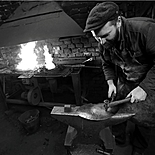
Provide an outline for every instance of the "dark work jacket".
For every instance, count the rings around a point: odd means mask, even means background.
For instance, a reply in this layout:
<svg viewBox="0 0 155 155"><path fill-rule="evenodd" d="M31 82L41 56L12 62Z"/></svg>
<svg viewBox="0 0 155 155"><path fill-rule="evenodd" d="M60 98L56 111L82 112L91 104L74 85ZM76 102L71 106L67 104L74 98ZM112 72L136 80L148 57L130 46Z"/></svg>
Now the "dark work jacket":
<svg viewBox="0 0 155 155"><path fill-rule="evenodd" d="M103 62L103 69L105 76L106 80L110 80L111 79L115 80L117 77L117 73L116 66L121 69L124 74L126 79L129 81L138 82L141 87L148 93L149 90L155 90L155 20L149 18L141 17L130 18L128 19L121 17L122 21L122 24L118 41L119 45L120 46L117 45L111 49L109 50L105 49L102 45L99 46Z"/></svg>

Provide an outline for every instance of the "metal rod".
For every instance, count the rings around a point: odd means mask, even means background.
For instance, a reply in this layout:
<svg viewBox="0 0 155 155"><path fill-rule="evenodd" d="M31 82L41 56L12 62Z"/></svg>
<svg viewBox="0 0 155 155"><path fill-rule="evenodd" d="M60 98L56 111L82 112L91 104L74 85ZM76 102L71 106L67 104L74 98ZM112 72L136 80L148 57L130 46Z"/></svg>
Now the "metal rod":
<svg viewBox="0 0 155 155"><path fill-rule="evenodd" d="M67 103L60 103L46 102L41 102L37 105L36 106L50 107L57 106L63 106ZM17 99L6 99L6 102L12 104L26 105L29 105L34 106L30 104L26 101Z"/></svg>

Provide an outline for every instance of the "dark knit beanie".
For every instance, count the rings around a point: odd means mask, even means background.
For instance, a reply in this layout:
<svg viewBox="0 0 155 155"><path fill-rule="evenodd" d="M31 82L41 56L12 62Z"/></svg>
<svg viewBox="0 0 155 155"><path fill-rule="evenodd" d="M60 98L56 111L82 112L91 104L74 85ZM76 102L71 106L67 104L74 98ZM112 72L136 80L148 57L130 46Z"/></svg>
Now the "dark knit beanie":
<svg viewBox="0 0 155 155"><path fill-rule="evenodd" d="M88 32L89 31L98 29L105 25L108 21L110 21L114 19L118 16L119 10L119 8L117 4L113 2L102 2L104 3L97 4L90 12L87 19L86 24L84 31L84 32Z"/></svg>

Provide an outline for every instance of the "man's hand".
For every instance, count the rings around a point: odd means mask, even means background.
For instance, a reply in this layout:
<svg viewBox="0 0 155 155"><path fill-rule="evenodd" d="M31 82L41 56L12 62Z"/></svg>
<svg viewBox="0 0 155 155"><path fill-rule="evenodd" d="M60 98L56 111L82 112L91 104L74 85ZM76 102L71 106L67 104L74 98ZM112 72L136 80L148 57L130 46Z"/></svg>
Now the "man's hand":
<svg viewBox="0 0 155 155"><path fill-rule="evenodd" d="M139 87L137 87L130 92L127 96L127 97L131 97L130 103L131 102L132 103L136 102L143 101L146 99L147 94L142 88L138 86Z"/></svg>
<svg viewBox="0 0 155 155"><path fill-rule="evenodd" d="M109 87L108 94L108 98L111 98L112 96L112 95L116 94L116 87L113 82L113 80L108 80L107 82Z"/></svg>

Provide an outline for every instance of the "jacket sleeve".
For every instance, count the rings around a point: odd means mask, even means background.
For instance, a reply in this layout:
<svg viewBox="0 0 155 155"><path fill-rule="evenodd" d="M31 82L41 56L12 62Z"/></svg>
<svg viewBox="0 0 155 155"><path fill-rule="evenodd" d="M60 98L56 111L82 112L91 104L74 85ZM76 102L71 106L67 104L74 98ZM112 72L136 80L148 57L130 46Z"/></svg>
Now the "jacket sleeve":
<svg viewBox="0 0 155 155"><path fill-rule="evenodd" d="M116 79L115 70L115 65L110 62L110 56L109 51L106 51L101 44L100 46L99 44L99 49L101 54L102 66L102 67L105 77L106 80L112 80Z"/></svg>
<svg viewBox="0 0 155 155"><path fill-rule="evenodd" d="M146 37L146 53L149 55L150 59L150 63L152 59L153 64L151 68L148 72L145 78L140 84L141 87L148 93L153 90L155 91L155 24L151 24L148 30L148 33Z"/></svg>

